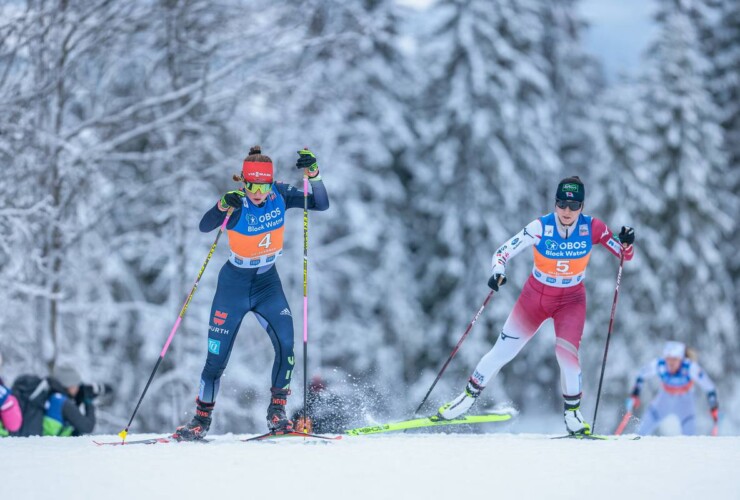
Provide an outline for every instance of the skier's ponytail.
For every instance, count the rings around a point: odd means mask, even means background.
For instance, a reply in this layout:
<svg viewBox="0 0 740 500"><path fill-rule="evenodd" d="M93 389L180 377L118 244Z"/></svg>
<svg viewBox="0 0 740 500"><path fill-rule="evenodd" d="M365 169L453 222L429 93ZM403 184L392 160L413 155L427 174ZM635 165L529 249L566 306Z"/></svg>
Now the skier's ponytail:
<svg viewBox="0 0 740 500"><path fill-rule="evenodd" d="M697 351L693 348L687 346L686 349L685 353L685 357L692 361L693 362L697 362L698 360L698 355Z"/></svg>

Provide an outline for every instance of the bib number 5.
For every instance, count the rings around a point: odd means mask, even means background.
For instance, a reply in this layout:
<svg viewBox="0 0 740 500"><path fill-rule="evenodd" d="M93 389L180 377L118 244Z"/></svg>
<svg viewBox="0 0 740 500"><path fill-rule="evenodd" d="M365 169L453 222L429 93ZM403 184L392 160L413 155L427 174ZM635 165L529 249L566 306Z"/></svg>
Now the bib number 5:
<svg viewBox="0 0 740 500"><path fill-rule="evenodd" d="M560 273L566 273L569 271L570 267L570 261L566 260L558 260L556 264L556 270Z"/></svg>

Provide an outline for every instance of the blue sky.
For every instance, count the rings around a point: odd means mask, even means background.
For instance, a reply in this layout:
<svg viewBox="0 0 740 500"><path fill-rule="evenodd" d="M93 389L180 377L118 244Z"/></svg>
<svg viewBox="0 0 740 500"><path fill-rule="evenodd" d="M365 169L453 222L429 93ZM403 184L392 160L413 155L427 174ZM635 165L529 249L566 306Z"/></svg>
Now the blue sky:
<svg viewBox="0 0 740 500"><path fill-rule="evenodd" d="M641 54L656 35L656 27L652 20L652 14L656 6L654 1L638 0L582 0L581 5L581 12L590 25L584 40L587 49L602 60L608 77L611 82L621 73L634 72L639 66Z"/></svg>

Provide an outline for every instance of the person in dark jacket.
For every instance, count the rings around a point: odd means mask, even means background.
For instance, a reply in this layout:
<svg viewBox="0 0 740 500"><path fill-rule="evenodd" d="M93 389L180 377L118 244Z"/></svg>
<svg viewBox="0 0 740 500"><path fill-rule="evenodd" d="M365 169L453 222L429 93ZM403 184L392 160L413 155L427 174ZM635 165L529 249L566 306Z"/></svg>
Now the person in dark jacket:
<svg viewBox="0 0 740 500"><path fill-rule="evenodd" d="M95 411L93 400L97 394L92 385L83 385L79 374L75 368L69 365L62 365L56 368L49 382L51 393L46 403L42 435L47 436L77 436L92 433L96 422Z"/></svg>

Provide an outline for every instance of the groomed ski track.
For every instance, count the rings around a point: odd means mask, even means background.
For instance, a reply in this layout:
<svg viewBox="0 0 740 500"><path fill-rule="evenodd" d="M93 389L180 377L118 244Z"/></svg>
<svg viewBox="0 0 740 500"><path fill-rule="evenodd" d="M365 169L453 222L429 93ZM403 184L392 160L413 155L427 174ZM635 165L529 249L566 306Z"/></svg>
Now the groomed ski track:
<svg viewBox="0 0 740 500"><path fill-rule="evenodd" d="M118 439L114 434L68 438L7 438L0 443L0 455L3 498L28 499L125 499L172 498L176 499L297 498L304 500L363 499L461 499L465 498L568 499L686 499L709 498L713 500L740 499L740 437L646 437L640 440L593 441L551 440L555 434L391 434L368 436L346 436L338 442L305 441L300 438L248 443L238 441L250 435L220 435L210 444L177 443L129 446L96 446L91 440L109 441ZM155 434L132 434L129 439L150 438Z"/></svg>

